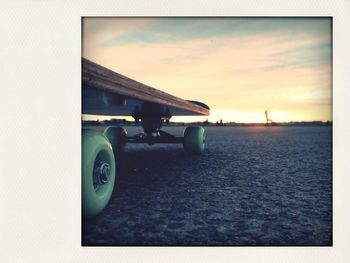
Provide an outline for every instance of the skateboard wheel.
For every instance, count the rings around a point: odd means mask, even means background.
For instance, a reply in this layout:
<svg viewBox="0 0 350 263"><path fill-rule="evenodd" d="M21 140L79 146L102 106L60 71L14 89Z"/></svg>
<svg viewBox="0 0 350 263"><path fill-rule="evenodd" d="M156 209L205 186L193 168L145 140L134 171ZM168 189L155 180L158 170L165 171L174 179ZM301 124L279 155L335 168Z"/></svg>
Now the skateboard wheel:
<svg viewBox="0 0 350 263"><path fill-rule="evenodd" d="M199 154L203 152L205 147L205 132L204 128L200 127L187 127L184 131L184 141L183 145L186 152L190 153Z"/></svg>
<svg viewBox="0 0 350 263"><path fill-rule="evenodd" d="M95 216L105 208L109 201L113 191L115 180L115 173L116 169L115 160L111 144L105 136L95 131L89 130L83 130L82 135L82 212L84 217L90 217Z"/></svg>
<svg viewBox="0 0 350 263"><path fill-rule="evenodd" d="M123 127L117 127L109 126L111 127L107 127L104 131L104 134L108 139L112 146L112 147L114 154L120 153L122 149L126 142L127 132Z"/></svg>

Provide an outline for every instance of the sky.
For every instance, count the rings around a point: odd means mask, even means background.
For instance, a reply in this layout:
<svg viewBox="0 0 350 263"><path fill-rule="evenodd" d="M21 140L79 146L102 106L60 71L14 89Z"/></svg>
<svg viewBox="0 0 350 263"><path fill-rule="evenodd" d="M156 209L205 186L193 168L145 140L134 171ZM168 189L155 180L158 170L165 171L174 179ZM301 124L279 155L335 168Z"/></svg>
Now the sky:
<svg viewBox="0 0 350 263"><path fill-rule="evenodd" d="M184 99L201 101L207 104L211 110L209 121L215 122L221 118L225 122L265 122L265 110L269 111L269 118L277 122L326 120L332 120L332 18L174 18L114 18L83 18L82 29L83 57L142 83ZM204 120L208 117L173 117L171 121L185 121ZM96 119L96 117L84 116L83 119Z"/></svg>

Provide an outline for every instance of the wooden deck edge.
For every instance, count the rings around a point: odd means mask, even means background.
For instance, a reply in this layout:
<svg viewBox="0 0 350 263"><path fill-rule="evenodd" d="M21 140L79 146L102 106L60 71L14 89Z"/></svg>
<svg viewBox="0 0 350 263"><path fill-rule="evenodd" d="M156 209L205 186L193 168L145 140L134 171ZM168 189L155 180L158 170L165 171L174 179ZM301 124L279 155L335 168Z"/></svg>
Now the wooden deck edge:
<svg viewBox="0 0 350 263"><path fill-rule="evenodd" d="M86 86L101 89L120 94L124 96L146 101L162 104L177 108L186 110L203 115L209 115L210 110L190 102L174 96L146 85L122 75L100 65L88 60L89 59L82 58L82 84Z"/></svg>

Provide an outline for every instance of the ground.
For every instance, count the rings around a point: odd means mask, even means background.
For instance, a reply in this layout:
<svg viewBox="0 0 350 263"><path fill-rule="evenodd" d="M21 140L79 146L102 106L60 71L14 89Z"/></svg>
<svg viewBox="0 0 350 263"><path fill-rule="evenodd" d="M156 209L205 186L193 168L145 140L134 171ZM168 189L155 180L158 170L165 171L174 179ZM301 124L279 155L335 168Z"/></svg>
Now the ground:
<svg viewBox="0 0 350 263"><path fill-rule="evenodd" d="M191 155L185 154L181 145L153 145L129 144L117 158L116 184L110 203L102 213L93 219L82 219L82 245L155 245L165 246L180 245L184 246L203 245L225 246L230 245L298 245L327 246L332 245L332 127L206 127L207 143L205 152L201 155ZM183 127L165 127L164 130L181 136ZM130 135L137 132L137 127L126 127Z"/></svg>

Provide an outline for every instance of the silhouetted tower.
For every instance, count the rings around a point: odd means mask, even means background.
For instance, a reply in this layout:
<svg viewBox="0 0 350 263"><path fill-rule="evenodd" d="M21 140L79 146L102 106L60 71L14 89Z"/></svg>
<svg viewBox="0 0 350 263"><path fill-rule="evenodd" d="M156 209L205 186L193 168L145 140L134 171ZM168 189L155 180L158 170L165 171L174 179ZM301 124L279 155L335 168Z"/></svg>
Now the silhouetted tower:
<svg viewBox="0 0 350 263"><path fill-rule="evenodd" d="M268 118L268 110L265 110L266 124L264 125L268 126L270 121L272 123L274 122L272 120Z"/></svg>

